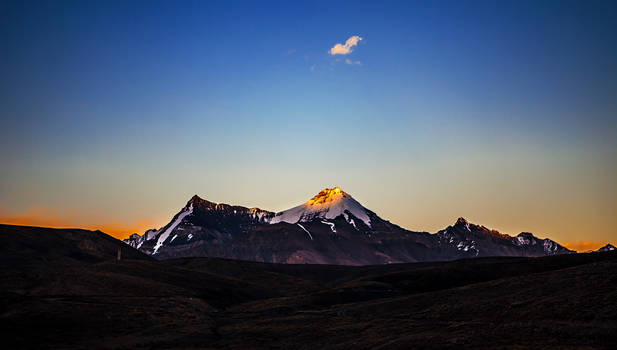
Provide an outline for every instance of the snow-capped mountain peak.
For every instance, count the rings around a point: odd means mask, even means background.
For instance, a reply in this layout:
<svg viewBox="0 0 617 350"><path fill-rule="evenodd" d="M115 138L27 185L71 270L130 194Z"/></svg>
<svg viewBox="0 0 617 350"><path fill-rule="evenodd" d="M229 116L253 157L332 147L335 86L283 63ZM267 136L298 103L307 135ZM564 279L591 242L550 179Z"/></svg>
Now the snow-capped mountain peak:
<svg viewBox="0 0 617 350"><path fill-rule="evenodd" d="M347 193L341 190L340 187L335 187L331 189L327 188L321 191L307 202L312 205L317 204L322 204L337 201L345 197L351 197Z"/></svg>
<svg viewBox="0 0 617 350"><path fill-rule="evenodd" d="M312 198L303 204L298 206L278 213L271 219L270 223L273 224L281 222L294 223L309 221L319 218L326 219L333 219L341 215L347 216L347 212L364 222L367 226L371 226L367 208L365 208L350 195L342 190L340 187L325 188Z"/></svg>

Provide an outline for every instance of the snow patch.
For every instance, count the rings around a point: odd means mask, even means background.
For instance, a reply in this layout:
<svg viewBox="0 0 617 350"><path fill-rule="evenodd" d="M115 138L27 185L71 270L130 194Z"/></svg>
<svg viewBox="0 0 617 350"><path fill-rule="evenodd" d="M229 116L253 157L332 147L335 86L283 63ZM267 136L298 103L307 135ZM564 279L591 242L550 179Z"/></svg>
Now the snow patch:
<svg viewBox="0 0 617 350"><path fill-rule="evenodd" d="M309 236L312 241L313 239L313 238L310 232L303 226L299 223L296 224L305 231Z"/></svg>
<svg viewBox="0 0 617 350"><path fill-rule="evenodd" d="M529 243L529 240L528 240L521 236L517 236L516 238L518 245L525 245Z"/></svg>
<svg viewBox="0 0 617 350"><path fill-rule="evenodd" d="M476 252L474 256L478 256L479 252L479 251L476 247L476 242L474 241L462 241L457 244L457 250L466 252L472 250Z"/></svg>
<svg viewBox="0 0 617 350"><path fill-rule="evenodd" d="M324 221L322 220L321 222L327 225L329 225L333 233L336 233L337 232L335 228L335 224L333 223L327 222L329 221Z"/></svg>
<svg viewBox="0 0 617 350"><path fill-rule="evenodd" d="M146 230L145 236L146 236L145 240L150 240L156 237L160 230L151 229L147 231Z"/></svg>
<svg viewBox="0 0 617 350"><path fill-rule="evenodd" d="M156 244L153 251L152 255L156 254L165 241L169 236L174 229L179 225L186 216L190 215L193 211L193 207L192 202L190 206L186 211L179 214L175 221L159 236Z"/></svg>
<svg viewBox="0 0 617 350"><path fill-rule="evenodd" d="M357 230L358 230L357 225L356 227L355 221L351 218L349 216L346 212L343 212L343 215L346 221L350 224Z"/></svg>
<svg viewBox="0 0 617 350"><path fill-rule="evenodd" d="M548 254L554 254L559 248L557 244L553 241L547 238L547 239L544 240L543 244L544 252Z"/></svg>
<svg viewBox="0 0 617 350"><path fill-rule="evenodd" d="M357 228L354 220L352 219L350 219L349 222L352 226L353 225L356 230L358 230L358 228Z"/></svg>

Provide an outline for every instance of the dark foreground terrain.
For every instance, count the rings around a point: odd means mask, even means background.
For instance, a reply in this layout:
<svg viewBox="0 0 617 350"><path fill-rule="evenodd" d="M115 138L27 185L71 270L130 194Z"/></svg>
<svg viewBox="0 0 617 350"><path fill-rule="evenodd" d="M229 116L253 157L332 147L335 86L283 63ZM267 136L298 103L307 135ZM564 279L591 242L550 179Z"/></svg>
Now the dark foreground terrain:
<svg viewBox="0 0 617 350"><path fill-rule="evenodd" d="M478 258L439 263L422 263L356 267L321 265L285 265L202 258L191 258L157 261L98 231L66 230L0 225L0 251L1 273L0 320L3 348L72 348L105 349L111 348L230 349L409 349L420 348L561 349L566 348L617 349L617 252L561 255L538 258ZM116 262L117 247L122 247L122 261Z"/></svg>

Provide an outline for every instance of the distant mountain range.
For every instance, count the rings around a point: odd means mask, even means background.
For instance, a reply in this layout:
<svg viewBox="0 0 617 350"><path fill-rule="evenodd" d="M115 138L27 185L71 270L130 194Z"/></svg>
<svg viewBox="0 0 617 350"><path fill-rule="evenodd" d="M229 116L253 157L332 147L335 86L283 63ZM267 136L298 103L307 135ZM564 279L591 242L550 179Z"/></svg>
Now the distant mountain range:
<svg viewBox="0 0 617 350"><path fill-rule="evenodd" d="M213 203L194 195L168 224L157 230L149 230L142 235L134 234L124 241L131 246L158 259L185 257L216 257L265 262L358 265L449 260L472 257L503 256L521 256L532 257L561 254L576 253L549 239L541 239L526 231L514 237L469 222L463 218L459 218L456 223L434 234L406 230L381 218L338 187L324 189L302 205L277 213L260 209Z"/></svg>

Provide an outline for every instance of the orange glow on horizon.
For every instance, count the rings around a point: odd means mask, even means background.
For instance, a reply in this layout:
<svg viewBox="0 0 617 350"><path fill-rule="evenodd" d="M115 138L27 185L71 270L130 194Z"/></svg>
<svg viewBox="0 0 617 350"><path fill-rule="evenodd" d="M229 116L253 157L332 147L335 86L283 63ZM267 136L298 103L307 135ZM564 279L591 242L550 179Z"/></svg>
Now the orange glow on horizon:
<svg viewBox="0 0 617 350"><path fill-rule="evenodd" d="M574 242L568 242L563 244L566 248L577 251L578 252L586 252L596 250L604 246L609 242L582 241L576 241Z"/></svg>
<svg viewBox="0 0 617 350"><path fill-rule="evenodd" d="M158 220L148 219L120 221L92 215L88 215L78 212L65 210L61 211L38 207L31 207L24 213L9 212L0 207L0 223L5 224L59 228L75 228L91 230L99 230L117 239L124 239L134 233L142 234L149 229L163 227L173 215L168 217L164 216ZM586 241L578 240L561 242L557 236L552 238L567 248L579 252L586 252L599 249L609 243L616 244L610 240L603 241ZM345 192L339 187L327 188L307 202L311 204L321 204L333 200L338 200Z"/></svg>
<svg viewBox="0 0 617 350"><path fill-rule="evenodd" d="M88 223L82 218L74 213L63 213L63 215L58 215L52 211L41 208L30 208L27 213L19 215L9 215L0 209L0 223L4 224L30 226L35 226L55 228L75 228L91 230L99 230L117 239L124 239L134 233L142 234L147 230L159 226L152 220L140 220L129 222L114 221L105 223ZM95 220L100 222L105 220Z"/></svg>

